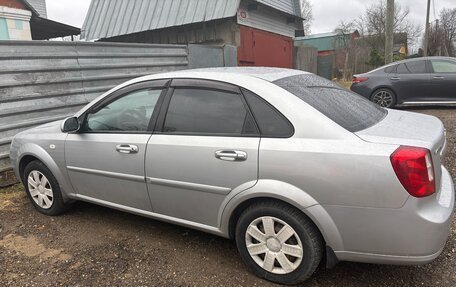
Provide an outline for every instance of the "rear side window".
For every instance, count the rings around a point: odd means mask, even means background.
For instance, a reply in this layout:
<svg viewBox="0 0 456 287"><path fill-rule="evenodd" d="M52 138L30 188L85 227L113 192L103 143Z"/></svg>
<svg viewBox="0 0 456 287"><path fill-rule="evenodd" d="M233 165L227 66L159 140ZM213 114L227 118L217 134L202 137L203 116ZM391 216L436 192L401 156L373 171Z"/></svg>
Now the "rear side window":
<svg viewBox="0 0 456 287"><path fill-rule="evenodd" d="M288 137L292 136L294 132L293 126L291 124L284 116L268 103L251 92L247 90L242 91L249 106L254 116L260 130L261 136L268 137L280 137L278 138Z"/></svg>
<svg viewBox="0 0 456 287"><path fill-rule="evenodd" d="M397 73L400 74L417 74L426 73L426 66L425 61L413 61L411 62L399 64L397 68Z"/></svg>
<svg viewBox="0 0 456 287"><path fill-rule="evenodd" d="M298 75L281 79L274 82L277 85L283 88L298 97L347 130L351 132L356 132L367 128L381 121L386 116L387 111L364 98L350 91L336 87L328 83L323 86L314 84L321 82L315 80L313 75Z"/></svg>
<svg viewBox="0 0 456 287"><path fill-rule="evenodd" d="M405 64L410 72L411 73L417 74L422 73L426 73L426 66L425 61L413 61Z"/></svg>
<svg viewBox="0 0 456 287"><path fill-rule="evenodd" d="M406 74L410 73L410 72L404 63L399 65L398 65L397 69L397 73L400 74Z"/></svg>
<svg viewBox="0 0 456 287"><path fill-rule="evenodd" d="M387 67L384 69L385 74L386 73L393 73L395 69L397 66L395 65Z"/></svg>
<svg viewBox="0 0 456 287"><path fill-rule="evenodd" d="M169 133L202 134L217 134L236 135L256 133L255 127L253 121L244 104L239 94L213 90L200 89L176 88L171 99L166 117L164 127L164 132Z"/></svg>

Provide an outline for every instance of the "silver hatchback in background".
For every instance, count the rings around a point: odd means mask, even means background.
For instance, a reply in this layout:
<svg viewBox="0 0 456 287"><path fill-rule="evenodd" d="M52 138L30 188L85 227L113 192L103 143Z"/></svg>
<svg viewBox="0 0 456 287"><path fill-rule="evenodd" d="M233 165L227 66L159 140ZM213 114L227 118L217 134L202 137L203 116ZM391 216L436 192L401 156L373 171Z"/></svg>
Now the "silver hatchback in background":
<svg viewBox="0 0 456 287"><path fill-rule="evenodd" d="M338 261L402 264L428 263L440 254L446 242L454 206L454 191L452 179L442 163L445 152L445 131L441 121L435 117L381 108L361 97L314 75L294 70L267 68L224 68L182 71L148 76L127 82L102 95L71 118L41 126L21 133L14 138L11 148L11 157L16 174L24 183L27 193L37 210L48 215L59 215L75 200L81 200L196 229L234 239L245 264L257 275L271 281L284 284L296 284L309 278L324 258L328 268Z"/></svg>

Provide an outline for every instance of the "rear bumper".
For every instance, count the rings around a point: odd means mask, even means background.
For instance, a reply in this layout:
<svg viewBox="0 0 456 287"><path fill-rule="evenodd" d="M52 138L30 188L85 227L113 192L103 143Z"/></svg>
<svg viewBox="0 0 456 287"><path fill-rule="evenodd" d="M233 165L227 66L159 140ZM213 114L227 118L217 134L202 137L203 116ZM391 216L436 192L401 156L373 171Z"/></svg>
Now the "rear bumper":
<svg viewBox="0 0 456 287"><path fill-rule="evenodd" d="M408 265L429 263L440 255L445 245L452 222L455 197L453 182L450 175L446 169L442 166L442 176L440 192L432 196L421 199L410 197L401 209L376 209L352 208L343 210L339 207L329 208L328 210L340 231L344 246L343 250L335 250L335 254L340 261L351 261L371 263ZM347 218L348 214L350 223L346 224Z"/></svg>
<svg viewBox="0 0 456 287"><path fill-rule="evenodd" d="M354 83L355 84L352 84L350 88L351 90L352 91L366 98L366 99L370 99L370 95L372 94L372 90L368 87L367 86Z"/></svg>

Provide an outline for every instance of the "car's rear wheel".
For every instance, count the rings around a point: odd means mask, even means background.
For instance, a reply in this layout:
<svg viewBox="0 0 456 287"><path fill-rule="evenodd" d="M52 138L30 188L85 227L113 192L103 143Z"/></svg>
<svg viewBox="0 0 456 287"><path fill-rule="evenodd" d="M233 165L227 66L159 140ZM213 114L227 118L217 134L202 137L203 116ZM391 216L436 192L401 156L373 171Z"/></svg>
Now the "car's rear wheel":
<svg viewBox="0 0 456 287"><path fill-rule="evenodd" d="M58 182L50 170L40 161L32 161L24 168L23 180L27 194L35 208L41 213L52 216L61 214L63 212L68 208L68 204L64 202Z"/></svg>
<svg viewBox="0 0 456 287"><path fill-rule="evenodd" d="M377 104L382 107L387 108L392 108L396 105L397 101L396 96L392 90L384 88L377 90L373 93L371 97L371 101Z"/></svg>
<svg viewBox="0 0 456 287"><path fill-rule="evenodd" d="M321 260L323 252L323 241L317 228L305 215L295 208L279 202L260 202L249 207L241 214L236 227L236 243L242 258L248 267L258 276L270 281L282 284L298 284L309 278L315 271Z"/></svg>

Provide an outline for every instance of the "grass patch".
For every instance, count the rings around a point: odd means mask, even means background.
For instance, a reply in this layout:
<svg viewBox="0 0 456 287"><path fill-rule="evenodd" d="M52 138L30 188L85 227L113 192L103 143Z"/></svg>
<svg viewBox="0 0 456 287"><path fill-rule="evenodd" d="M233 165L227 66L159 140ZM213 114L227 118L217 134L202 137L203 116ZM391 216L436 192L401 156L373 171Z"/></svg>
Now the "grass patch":
<svg viewBox="0 0 456 287"><path fill-rule="evenodd" d="M350 81L336 80L335 82L341 86L349 90L350 90L350 88L352 84L352 82Z"/></svg>
<svg viewBox="0 0 456 287"><path fill-rule="evenodd" d="M17 210L19 205L22 200L26 195L24 191L24 188L22 184L15 184L15 185L5 188L0 188L0 211L13 211Z"/></svg>
<svg viewBox="0 0 456 287"><path fill-rule="evenodd" d="M9 195L10 195L25 191L24 190L24 188L22 184L16 184L6 188L0 188L0 198L4 198L8 196Z"/></svg>

